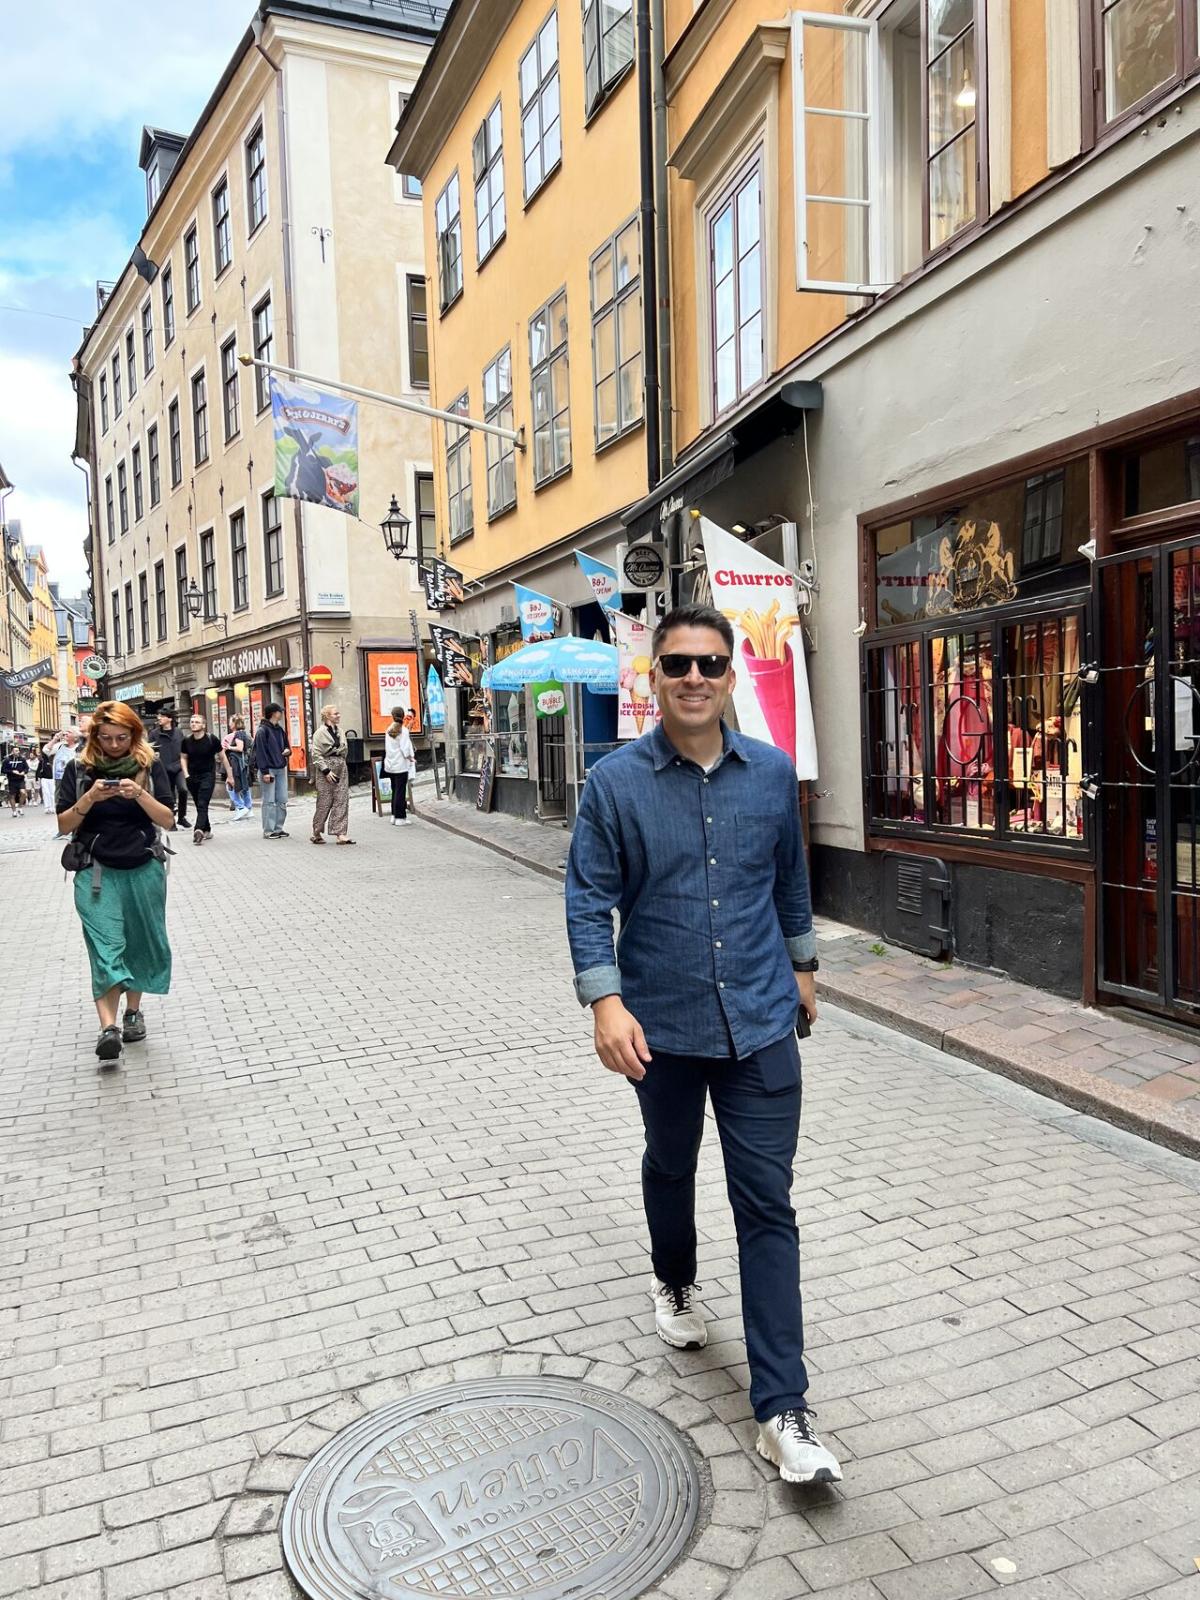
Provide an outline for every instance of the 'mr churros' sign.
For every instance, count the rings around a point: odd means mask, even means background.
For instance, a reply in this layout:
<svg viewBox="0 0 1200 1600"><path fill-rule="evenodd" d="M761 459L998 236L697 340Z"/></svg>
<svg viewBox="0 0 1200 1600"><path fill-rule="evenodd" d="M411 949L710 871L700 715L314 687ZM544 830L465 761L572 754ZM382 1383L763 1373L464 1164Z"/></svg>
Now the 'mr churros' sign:
<svg viewBox="0 0 1200 1600"><path fill-rule="evenodd" d="M725 614L734 628L736 684L733 695L740 731L775 745L791 757L801 780L818 777L817 752L794 577L781 566L705 518L700 522L714 606Z"/></svg>

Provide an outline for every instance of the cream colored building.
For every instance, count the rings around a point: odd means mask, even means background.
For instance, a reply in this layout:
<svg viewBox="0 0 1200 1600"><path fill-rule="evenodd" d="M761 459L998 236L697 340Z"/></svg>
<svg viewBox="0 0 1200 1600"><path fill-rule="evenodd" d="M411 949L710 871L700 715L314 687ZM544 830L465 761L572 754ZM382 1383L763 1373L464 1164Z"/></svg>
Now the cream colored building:
<svg viewBox="0 0 1200 1600"><path fill-rule="evenodd" d="M49 581L49 567L44 549L36 544L27 547L25 573L31 596L28 607L31 658L33 662L50 661L51 672L31 685L34 699L33 726L40 740L47 740L58 730L60 723L60 699L57 665L57 632L53 599Z"/></svg>
<svg viewBox="0 0 1200 1600"><path fill-rule="evenodd" d="M100 311L77 356L77 454L91 465L91 566L98 652L111 662L105 692L142 709L204 707L215 732L238 710L255 718L272 697L287 705L297 772L321 698L305 686L307 668L324 663L334 674L323 701L341 705L343 729L367 731L362 646L411 644L410 610L425 618L415 563L390 558L378 527L393 494L413 523L412 546L433 550L431 429L424 417L373 404L360 404L360 520L326 507L275 498L273 431L266 375L237 363L243 353L368 389L428 399L421 199L383 160L403 100L420 73L445 8L428 0L325 0L324 5L265 0L188 138L147 127L139 156L147 181L148 220L119 282L100 295ZM190 616L186 591L199 590Z"/></svg>

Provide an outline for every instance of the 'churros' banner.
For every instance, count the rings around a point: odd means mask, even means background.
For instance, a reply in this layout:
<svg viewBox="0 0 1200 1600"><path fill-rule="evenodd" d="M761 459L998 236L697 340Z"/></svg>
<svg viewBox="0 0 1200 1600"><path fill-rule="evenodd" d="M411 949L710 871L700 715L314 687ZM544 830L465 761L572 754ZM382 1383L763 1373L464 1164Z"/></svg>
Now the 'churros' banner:
<svg viewBox="0 0 1200 1600"><path fill-rule="evenodd" d="M763 739L789 754L801 780L818 777L817 753L794 577L786 569L705 518L700 521L714 606L730 620L734 628L736 685L733 696L740 730L749 736Z"/></svg>

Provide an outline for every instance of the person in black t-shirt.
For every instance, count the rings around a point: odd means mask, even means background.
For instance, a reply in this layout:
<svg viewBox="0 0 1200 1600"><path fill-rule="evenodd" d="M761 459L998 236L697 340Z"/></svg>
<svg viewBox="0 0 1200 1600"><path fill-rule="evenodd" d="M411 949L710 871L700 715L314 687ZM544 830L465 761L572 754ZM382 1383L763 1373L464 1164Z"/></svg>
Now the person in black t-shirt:
<svg viewBox="0 0 1200 1600"><path fill-rule="evenodd" d="M190 720L190 733L181 742L182 768L187 786L195 804L196 822L193 838L196 845L212 838L208 808L215 787L217 759L221 761L227 783L232 783L232 772L226 752L222 748L220 740L207 732L204 718L195 714Z"/></svg>
<svg viewBox="0 0 1200 1600"><path fill-rule="evenodd" d="M23 753L15 749L4 762L0 772L7 781L10 807L13 817L22 815L26 796L26 787L29 765Z"/></svg>
<svg viewBox="0 0 1200 1600"><path fill-rule="evenodd" d="M116 1066L124 1043L145 1040L146 1027L141 1009L143 993L166 994L170 985L172 958L166 930L166 878L155 829L171 827L173 790L162 764L147 741L141 721L127 705L110 700L97 707L81 754L65 765L58 792L60 834L72 834L86 853L87 864L75 873L74 896L90 961L93 997L102 1027L95 1051L103 1066ZM122 1028L117 1019L122 993L126 998Z"/></svg>

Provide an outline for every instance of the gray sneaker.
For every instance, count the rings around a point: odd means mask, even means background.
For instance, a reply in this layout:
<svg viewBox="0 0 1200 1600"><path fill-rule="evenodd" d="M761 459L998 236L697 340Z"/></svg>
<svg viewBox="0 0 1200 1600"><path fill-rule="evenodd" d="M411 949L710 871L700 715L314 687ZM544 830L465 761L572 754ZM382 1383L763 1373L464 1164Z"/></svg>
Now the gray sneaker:
<svg viewBox="0 0 1200 1600"><path fill-rule="evenodd" d="M147 1031L143 1013L139 1010L126 1009L123 1019L122 1040L127 1043L144 1041L147 1035Z"/></svg>

